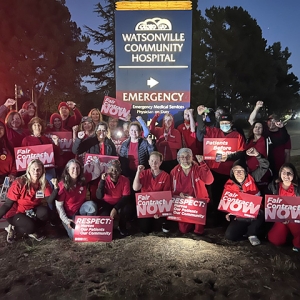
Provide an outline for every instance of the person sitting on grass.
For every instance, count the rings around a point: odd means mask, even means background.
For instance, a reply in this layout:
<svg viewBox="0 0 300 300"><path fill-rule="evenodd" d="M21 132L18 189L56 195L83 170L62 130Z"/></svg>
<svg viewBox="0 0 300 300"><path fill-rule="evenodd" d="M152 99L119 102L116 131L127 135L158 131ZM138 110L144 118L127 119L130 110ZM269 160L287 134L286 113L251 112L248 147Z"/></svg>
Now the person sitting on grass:
<svg viewBox="0 0 300 300"><path fill-rule="evenodd" d="M95 202L87 200L87 183L90 181L95 179L100 176L100 166L99 161L88 162L86 164L93 163L94 167L94 171L93 174L85 173L83 167L79 161L75 159L71 159L66 165L59 183L53 180L54 190L51 196L51 200L56 198L55 202L58 213L63 225L67 232L69 237L73 239L75 225L74 221L76 215L85 215L90 216L97 215L97 206Z"/></svg>
<svg viewBox="0 0 300 300"><path fill-rule="evenodd" d="M251 245L256 246L260 244L260 241L257 236L258 232L262 225L264 221L264 214L261 209L256 219L251 219L236 217L231 214L226 214L226 220L230 222L225 233L225 238L229 240L236 241L240 239L247 235L249 242L250 240ZM241 159L234 162L233 166L230 172L230 178L225 184L224 189L232 192L245 193L259 196L260 192L252 176L248 174L246 162Z"/></svg>
<svg viewBox="0 0 300 300"><path fill-rule="evenodd" d="M286 163L282 165L279 171L279 178L271 182L268 187L270 194L283 196L300 197L300 184L298 175L296 169L294 165L290 163ZM277 246L285 244L288 234L291 233L293 237L293 251L298 252L300 251L300 224L287 221L283 222L275 222L268 234L268 238L271 243Z"/></svg>
<svg viewBox="0 0 300 300"><path fill-rule="evenodd" d="M7 198L5 203L0 209L0 219L5 215L9 225L6 229L8 233L6 242L11 243L14 241L16 233L24 235L25 234L34 239L40 241L46 237L41 234L40 230L48 219L48 211L47 206L41 205L44 200L48 201L52 191L50 186L45 177L45 169L43 164L39 159L34 159L27 165L26 174L16 179L9 188L6 196Z"/></svg>

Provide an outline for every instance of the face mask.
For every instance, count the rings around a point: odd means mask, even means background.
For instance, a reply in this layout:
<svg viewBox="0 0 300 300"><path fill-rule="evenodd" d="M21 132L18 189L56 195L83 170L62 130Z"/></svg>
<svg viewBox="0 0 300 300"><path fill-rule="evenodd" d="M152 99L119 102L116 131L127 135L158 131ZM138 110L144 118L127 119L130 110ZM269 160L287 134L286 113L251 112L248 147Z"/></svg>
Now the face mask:
<svg viewBox="0 0 300 300"><path fill-rule="evenodd" d="M231 128L231 124L222 124L221 126L220 124L220 129L224 132L228 132Z"/></svg>

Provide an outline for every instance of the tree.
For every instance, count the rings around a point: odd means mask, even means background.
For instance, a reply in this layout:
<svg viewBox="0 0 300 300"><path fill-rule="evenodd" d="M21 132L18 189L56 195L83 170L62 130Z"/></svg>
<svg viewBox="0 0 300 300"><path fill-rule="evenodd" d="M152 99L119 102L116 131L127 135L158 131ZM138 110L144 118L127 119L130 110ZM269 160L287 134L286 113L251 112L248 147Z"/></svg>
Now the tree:
<svg viewBox="0 0 300 300"><path fill-rule="evenodd" d="M102 23L98 26L98 30L96 30L86 26L87 32L94 41L95 44L100 46L100 50L89 49L89 54L97 56L100 59L101 63L97 65L94 65L92 75L90 76L94 79L89 81L95 83L97 88L100 92L104 94L108 94L111 96L115 96L116 87L115 74L115 21L114 16L115 4L116 0L105 0L106 5L103 5L100 3L97 4L94 12L98 14L102 19Z"/></svg>
<svg viewBox="0 0 300 300"><path fill-rule="evenodd" d="M82 79L82 76L89 75L91 68L91 61L89 57L84 57L89 39L87 36L81 35L81 31L74 22L70 21L70 14L64 0L59 1L55 0L41 1L37 0L17 0L13 1L0 1L0 38L1 42L0 47L0 79L1 83L0 88L4 94L9 95L13 94L15 84L22 86L26 90L33 91L33 100L37 103L43 97L48 98L44 95L55 94L59 99L68 96L73 97L80 92Z"/></svg>

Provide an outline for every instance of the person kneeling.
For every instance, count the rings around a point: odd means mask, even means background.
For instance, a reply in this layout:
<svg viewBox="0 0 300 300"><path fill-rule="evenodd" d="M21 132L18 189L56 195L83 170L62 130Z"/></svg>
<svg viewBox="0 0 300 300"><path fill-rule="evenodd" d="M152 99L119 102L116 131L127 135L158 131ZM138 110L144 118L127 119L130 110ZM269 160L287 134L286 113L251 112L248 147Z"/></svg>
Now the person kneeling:
<svg viewBox="0 0 300 300"><path fill-rule="evenodd" d="M17 178L12 184L8 190L6 197L7 197L6 201L0 209L0 219L6 214L6 218L9 224L6 230L8 233L7 238L7 242L12 243L15 237L15 233L26 234L30 237L38 241L42 241L45 237L38 232L48 219L48 208L42 205L43 200L47 201L51 193L51 188L45 177L45 169L43 163L37 159L33 159L28 165L25 175Z"/></svg>
<svg viewBox="0 0 300 300"><path fill-rule="evenodd" d="M98 206L100 210L100 216L109 216L113 219L119 219L119 224L118 228L121 235L125 236L129 234L128 233L126 227L126 222L129 221L129 217L132 213L133 208L129 205L130 199L130 183L129 179L122 175L121 165L118 160L111 160L107 165L107 173L103 173L96 193L96 196L98 200Z"/></svg>
<svg viewBox="0 0 300 300"><path fill-rule="evenodd" d="M264 215L262 211L260 211L256 219L249 219L237 217L233 215L229 214L226 215L226 218L230 223L225 233L225 238L233 241L237 241L245 236L247 236L250 242L254 246L260 245L260 241L257 237L257 233L264 221ZM247 173L247 167L246 163L242 160L238 160L234 163L230 173L230 179L226 183L223 190L229 190L234 192L245 193L259 196L260 194L258 187L257 187L253 178L250 174Z"/></svg>

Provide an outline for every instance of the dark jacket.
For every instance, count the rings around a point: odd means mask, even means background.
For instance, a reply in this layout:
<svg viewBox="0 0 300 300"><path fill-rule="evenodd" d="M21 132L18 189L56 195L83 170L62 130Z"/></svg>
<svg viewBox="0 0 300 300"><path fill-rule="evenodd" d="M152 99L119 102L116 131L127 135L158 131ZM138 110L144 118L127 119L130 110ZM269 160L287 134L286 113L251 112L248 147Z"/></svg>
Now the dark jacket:
<svg viewBox="0 0 300 300"><path fill-rule="evenodd" d="M279 183L278 179L274 180L268 185L268 192L271 194L275 195L279 195ZM299 181L298 185L294 185L294 191L296 196L299 197L300 195L300 183ZM266 194L268 194L267 192Z"/></svg>
<svg viewBox="0 0 300 300"><path fill-rule="evenodd" d="M92 154L100 154L100 151L99 142L96 136L94 136L88 138L84 140L77 138L73 144L72 151L73 153L78 155L86 152ZM117 156L116 148L113 142L109 138L105 138L104 142L105 148L105 155L113 156Z"/></svg>
<svg viewBox="0 0 300 300"><path fill-rule="evenodd" d="M143 139L144 138L139 138L138 141L138 158L139 162L138 163L139 165L143 165L147 168L149 166L148 162L150 153L154 151L154 144L150 145L147 140ZM127 138L122 144L120 150L120 160L122 168L122 172L125 176L127 175L128 177L129 173L129 166L128 153L130 142L130 138Z"/></svg>

